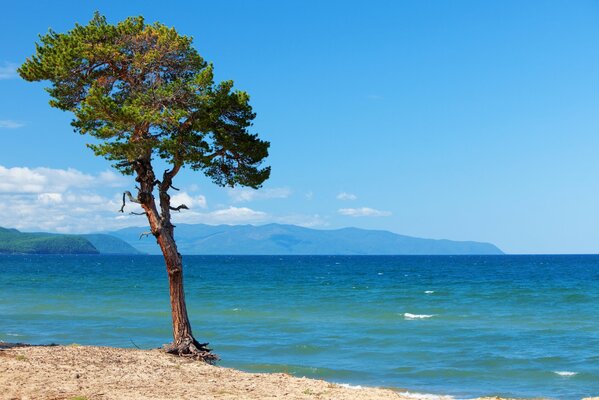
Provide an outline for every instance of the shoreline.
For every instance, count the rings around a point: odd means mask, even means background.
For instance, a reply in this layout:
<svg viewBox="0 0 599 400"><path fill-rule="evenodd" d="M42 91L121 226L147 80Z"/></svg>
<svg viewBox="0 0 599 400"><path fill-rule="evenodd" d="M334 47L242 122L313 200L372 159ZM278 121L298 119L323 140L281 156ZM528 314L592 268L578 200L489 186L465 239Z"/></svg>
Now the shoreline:
<svg viewBox="0 0 599 400"><path fill-rule="evenodd" d="M0 399L92 400L109 399L119 400L140 399L232 399L324 399L357 400L361 399L430 400L453 400L453 396L408 392L401 389L355 386L315 379L295 377L284 373L252 373L208 364L168 354L159 349L148 350L74 345L33 345L0 342L0 387L4 388L0 395ZM496 397L484 397L476 400L510 400Z"/></svg>

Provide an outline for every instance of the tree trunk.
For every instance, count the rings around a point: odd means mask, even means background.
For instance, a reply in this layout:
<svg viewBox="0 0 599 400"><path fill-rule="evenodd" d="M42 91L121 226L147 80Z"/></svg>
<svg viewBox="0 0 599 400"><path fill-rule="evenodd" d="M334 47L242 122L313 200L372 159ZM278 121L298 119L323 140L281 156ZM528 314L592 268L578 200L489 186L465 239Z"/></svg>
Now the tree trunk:
<svg viewBox="0 0 599 400"><path fill-rule="evenodd" d="M207 343L199 343L193 336L190 322L189 322L184 293L182 263L182 257L177 251L176 243L166 228L156 237L164 256L169 282L170 299L172 315L173 335L173 343L166 347L167 352L184 356L190 356L211 363L218 359L216 355L212 354L207 347Z"/></svg>
<svg viewBox="0 0 599 400"><path fill-rule="evenodd" d="M181 166L175 166L171 171L165 171L162 183L156 180L149 156L136 161L135 168L137 175L136 180L140 185L138 192L138 201L144 210L149 222L150 228L158 243L164 256L169 282L170 299L172 315L173 335L173 343L165 346L167 352L183 356L191 357L211 363L218 360L217 356L211 353L206 343L199 343L193 336L187 312L184 294L182 263L182 255L178 253L176 243L174 239L174 227L171 222L170 208L170 197L167 190L172 187L172 180ZM160 212L159 214L153 192L157 184L160 196Z"/></svg>

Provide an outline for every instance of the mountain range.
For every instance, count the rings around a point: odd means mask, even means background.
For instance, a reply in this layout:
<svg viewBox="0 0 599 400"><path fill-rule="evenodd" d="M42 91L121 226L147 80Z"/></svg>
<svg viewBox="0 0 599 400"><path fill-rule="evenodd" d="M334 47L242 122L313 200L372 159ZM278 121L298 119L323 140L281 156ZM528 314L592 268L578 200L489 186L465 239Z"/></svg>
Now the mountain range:
<svg viewBox="0 0 599 400"><path fill-rule="evenodd" d="M185 255L196 255L200 254L211 255L435 255L504 254L501 250L493 244L479 242L424 239L396 234L388 231L347 228L331 230L310 229L293 225L271 224L259 226L247 225L230 225L178 224L175 230L175 236L179 251ZM161 254L156 242L151 235L140 238L140 234L149 229L141 228L127 228L107 233L124 241L144 253L153 254Z"/></svg>
<svg viewBox="0 0 599 400"><path fill-rule="evenodd" d="M401 235L386 231L349 228L330 230L310 229L293 225L271 224L259 226L247 225L229 225L179 224L175 231L177 244L180 252L187 255L441 255L504 254L494 244L478 242L424 239ZM77 235L68 235L48 233L24 233L14 229L0 228L0 254L161 254L153 235L139 237L148 228L134 227L111 232Z"/></svg>

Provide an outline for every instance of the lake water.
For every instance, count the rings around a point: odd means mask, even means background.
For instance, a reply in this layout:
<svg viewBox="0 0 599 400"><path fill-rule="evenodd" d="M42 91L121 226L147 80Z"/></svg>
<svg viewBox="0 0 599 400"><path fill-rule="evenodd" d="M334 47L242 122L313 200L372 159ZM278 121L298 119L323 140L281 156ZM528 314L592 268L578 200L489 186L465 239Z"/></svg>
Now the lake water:
<svg viewBox="0 0 599 400"><path fill-rule="evenodd" d="M297 256L185 256L184 261L188 308L196 339L207 342L222 359L220 365L251 371L276 371L352 384L404 388L419 392L449 394L462 399L481 395L534 396L573 399L599 394L599 256ZM0 256L0 340L38 344L82 344L150 348L169 342L171 329L167 276L160 256Z"/></svg>

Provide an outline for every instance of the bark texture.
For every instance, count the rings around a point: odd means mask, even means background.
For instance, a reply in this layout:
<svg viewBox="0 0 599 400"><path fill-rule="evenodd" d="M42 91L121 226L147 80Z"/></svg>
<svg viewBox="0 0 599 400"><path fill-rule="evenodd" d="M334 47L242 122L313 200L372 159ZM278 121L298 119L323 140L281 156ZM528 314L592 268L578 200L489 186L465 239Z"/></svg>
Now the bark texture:
<svg viewBox="0 0 599 400"><path fill-rule="evenodd" d="M171 222L171 210L178 210L188 208L182 204L177 207L171 207L168 191L172 187L172 179L178 173L180 166L176 165L170 170L164 172L162 182L156 179L150 159L146 157L138 160L133 164L138 184L138 197L132 201L139 203L147 216L152 235L156 238L164 257L169 283L173 331L173 343L165 346L165 350L170 353L198 359L210 363L217 361L218 357L207 347L208 343L201 343L196 340L193 335L187 312L184 292L182 258L174 239L174 226ZM160 212L153 194L155 188L158 188L160 204Z"/></svg>

